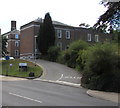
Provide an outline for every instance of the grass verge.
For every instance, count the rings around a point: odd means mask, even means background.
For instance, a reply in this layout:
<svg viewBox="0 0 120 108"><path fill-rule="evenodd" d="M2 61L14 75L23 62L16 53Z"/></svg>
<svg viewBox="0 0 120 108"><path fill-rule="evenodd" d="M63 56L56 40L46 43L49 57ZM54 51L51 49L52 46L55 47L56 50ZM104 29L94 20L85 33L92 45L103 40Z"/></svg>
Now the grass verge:
<svg viewBox="0 0 120 108"><path fill-rule="evenodd" d="M13 59L15 60L10 60L6 61L6 60L1 61L2 63L0 65L2 65L2 72L0 72L0 74L5 75L9 74L7 75L9 76L20 77L25 78L29 77L29 73L32 72L34 72L35 78L40 77L41 76L43 71L41 67L37 65L35 67L35 64L31 62L19 59ZM27 70L28 71L24 71L20 69L19 69L19 63L27 63L27 67L28 65ZM12 66L9 65L12 64Z"/></svg>

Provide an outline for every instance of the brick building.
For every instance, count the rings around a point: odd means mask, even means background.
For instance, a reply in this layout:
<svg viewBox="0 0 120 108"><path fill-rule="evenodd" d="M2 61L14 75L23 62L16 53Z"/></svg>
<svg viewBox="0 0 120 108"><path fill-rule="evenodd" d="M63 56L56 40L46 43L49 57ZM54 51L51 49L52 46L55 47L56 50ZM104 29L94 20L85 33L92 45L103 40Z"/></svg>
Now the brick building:
<svg viewBox="0 0 120 108"><path fill-rule="evenodd" d="M53 21L53 23L55 30L55 37L56 35L55 45L59 46L62 49L60 50L64 50L68 48L71 42L72 43L74 41L79 40L83 40L89 42L89 43L102 42L110 39L110 36L108 34L104 34L100 32L90 29L85 28L77 27L70 26L56 21ZM20 42L21 42L20 49L20 56L34 56L36 47L37 47L36 42L36 34L37 36L40 28L40 24L43 23L43 20L39 18L39 19L32 21L22 26L21 25L20 32L21 30L20 35L21 33Z"/></svg>
<svg viewBox="0 0 120 108"><path fill-rule="evenodd" d="M20 34L19 30L16 29L16 21L11 21L11 31L8 32L1 35L7 38L7 48L8 54L5 55L11 56L15 58L19 58L20 56Z"/></svg>
<svg viewBox="0 0 120 108"><path fill-rule="evenodd" d="M8 53L9 51L8 55L13 57L17 58L25 56L34 57L36 51L37 54L39 51L37 49L36 37L38 34L40 27L40 26L43 22L43 19L39 18L26 24L20 27L20 31L16 29L16 21L11 21L11 31L8 32L3 34L8 40L7 47ZM85 28L77 27L70 26L57 21L53 21L53 23L55 30L55 35L56 37L55 41L55 45L58 46L63 50L67 49L72 42L78 40L82 40L86 41L90 43L101 42L108 40L112 37L111 36L107 34L104 34L100 32L90 29Z"/></svg>
<svg viewBox="0 0 120 108"><path fill-rule="evenodd" d="M34 56L35 50L35 45L36 37L35 37L38 33L40 27L40 23L35 21L33 21L29 23L22 26L21 25L20 32L21 35L20 40L21 44L20 45L20 56Z"/></svg>

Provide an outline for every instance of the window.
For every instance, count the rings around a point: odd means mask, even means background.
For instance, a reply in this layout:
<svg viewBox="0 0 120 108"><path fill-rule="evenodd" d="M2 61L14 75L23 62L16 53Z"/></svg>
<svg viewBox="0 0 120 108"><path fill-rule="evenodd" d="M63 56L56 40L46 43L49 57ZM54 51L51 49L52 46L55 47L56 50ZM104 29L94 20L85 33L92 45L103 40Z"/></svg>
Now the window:
<svg viewBox="0 0 120 108"><path fill-rule="evenodd" d="M59 39L62 38L62 30L57 30L57 36Z"/></svg>
<svg viewBox="0 0 120 108"><path fill-rule="evenodd" d="M19 51L17 50L15 50L15 56L19 56Z"/></svg>
<svg viewBox="0 0 120 108"><path fill-rule="evenodd" d="M66 39L70 39L70 31L66 31Z"/></svg>
<svg viewBox="0 0 120 108"><path fill-rule="evenodd" d="M88 34L87 36L87 40L90 41L91 41L91 34Z"/></svg>
<svg viewBox="0 0 120 108"><path fill-rule="evenodd" d="M57 44L58 48L59 46L61 51L62 49L62 42L58 42Z"/></svg>
<svg viewBox="0 0 120 108"><path fill-rule="evenodd" d="M6 44L6 47L8 47L8 41Z"/></svg>
<svg viewBox="0 0 120 108"><path fill-rule="evenodd" d="M19 35L17 34L15 34L15 39L19 39Z"/></svg>
<svg viewBox="0 0 120 108"><path fill-rule="evenodd" d="M99 35L95 35L95 42L99 42Z"/></svg>
<svg viewBox="0 0 120 108"><path fill-rule="evenodd" d="M8 35L7 34L6 39L8 39Z"/></svg>
<svg viewBox="0 0 120 108"><path fill-rule="evenodd" d="M19 41L15 41L15 46L18 47L19 47Z"/></svg>

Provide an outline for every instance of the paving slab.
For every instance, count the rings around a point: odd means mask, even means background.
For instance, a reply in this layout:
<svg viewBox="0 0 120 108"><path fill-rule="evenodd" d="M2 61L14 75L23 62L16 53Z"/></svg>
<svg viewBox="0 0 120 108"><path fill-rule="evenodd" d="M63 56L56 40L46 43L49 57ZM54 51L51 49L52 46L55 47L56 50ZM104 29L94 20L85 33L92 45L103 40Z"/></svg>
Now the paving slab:
<svg viewBox="0 0 120 108"><path fill-rule="evenodd" d="M119 103L119 99L120 93L108 92L99 91L93 90L89 90L88 89L87 94L94 97L103 99L108 100L114 102Z"/></svg>
<svg viewBox="0 0 120 108"><path fill-rule="evenodd" d="M15 81L24 80L28 80L24 78L20 78L14 77L4 76L0 75L0 81Z"/></svg>

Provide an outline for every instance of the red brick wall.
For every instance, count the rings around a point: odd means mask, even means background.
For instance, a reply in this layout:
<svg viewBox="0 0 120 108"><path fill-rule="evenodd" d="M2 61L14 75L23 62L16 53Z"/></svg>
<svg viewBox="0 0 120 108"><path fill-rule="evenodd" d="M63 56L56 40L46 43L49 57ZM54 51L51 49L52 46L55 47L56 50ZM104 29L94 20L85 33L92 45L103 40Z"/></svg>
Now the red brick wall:
<svg viewBox="0 0 120 108"><path fill-rule="evenodd" d="M30 28L23 30L21 30L20 43L20 54L25 54L30 53L34 54L34 27L30 27Z"/></svg>
<svg viewBox="0 0 120 108"><path fill-rule="evenodd" d="M64 26L58 25L54 25L55 29L55 34L56 38L55 43L57 46L57 43L61 42L62 44L62 50L65 50L68 45L74 41L79 40L83 40L88 42L87 36L89 35L87 34L91 34L91 41L88 43L95 43L95 35L98 35L99 37L99 41L102 42L106 40L107 39L109 40L111 37L102 33L95 31L91 29L88 29L76 27ZM41 24L36 22L32 22L30 23L29 23L21 27L21 31L20 42L21 43L20 48L20 52L21 56L23 55L24 57L24 54L30 53L34 54L35 47L34 43L35 45L35 37L33 36L38 35L39 29L39 24ZM62 30L62 37L60 40L57 35L57 30ZM66 31L70 31L70 39L66 39ZM35 25L34 27L32 26L31 28L31 25ZM26 27L30 26L29 27L29 28Z"/></svg>

